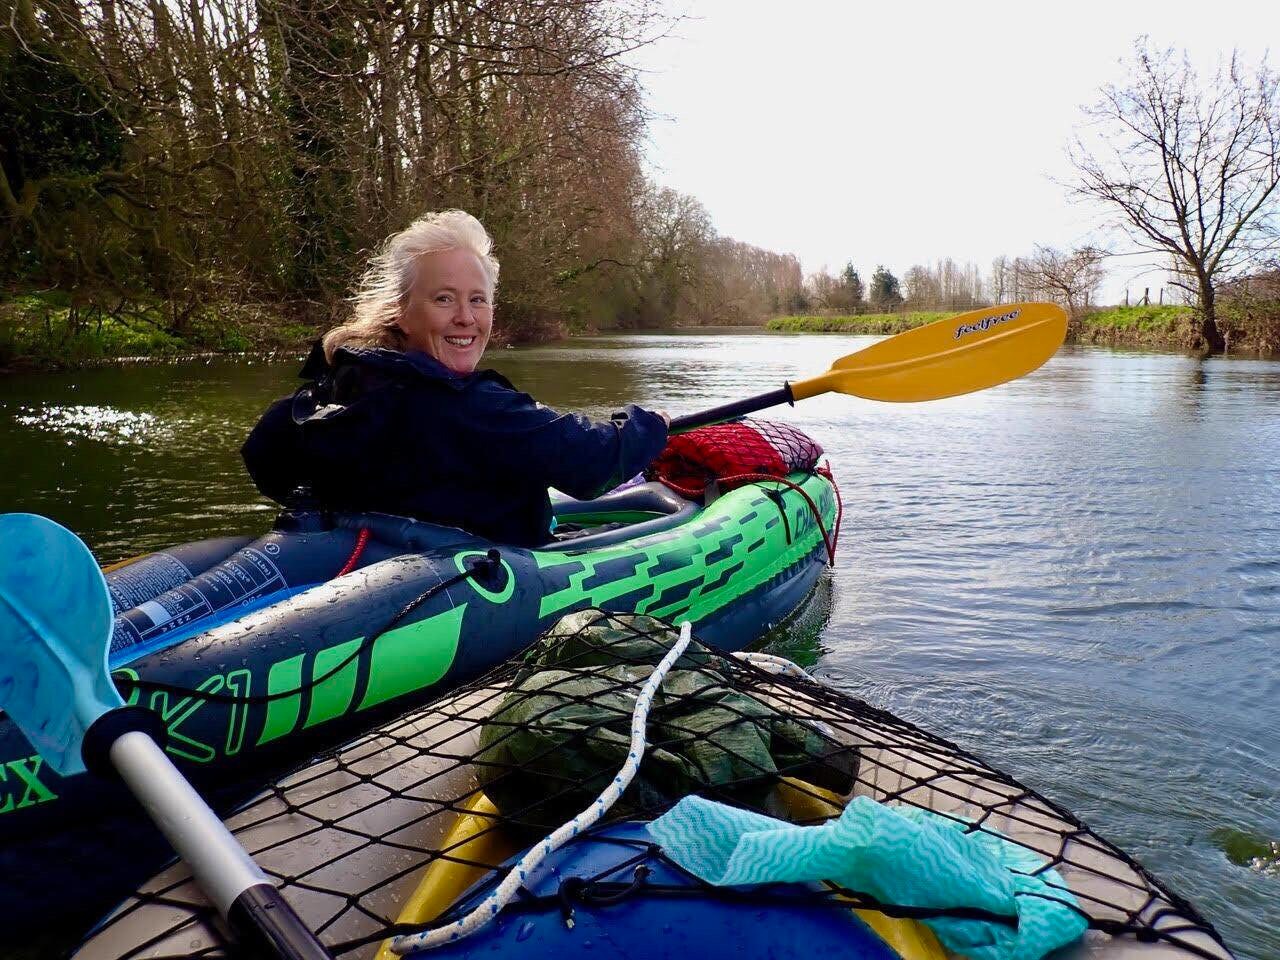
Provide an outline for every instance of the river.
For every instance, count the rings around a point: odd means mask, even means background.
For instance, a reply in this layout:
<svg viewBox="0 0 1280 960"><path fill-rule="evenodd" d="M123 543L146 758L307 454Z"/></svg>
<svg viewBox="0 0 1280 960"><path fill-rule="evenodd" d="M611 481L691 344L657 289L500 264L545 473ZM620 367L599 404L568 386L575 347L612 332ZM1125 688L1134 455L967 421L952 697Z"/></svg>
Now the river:
<svg viewBox="0 0 1280 960"><path fill-rule="evenodd" d="M835 684L966 746L1073 810L1195 903L1217 925L1241 958L1280 958L1280 865L1237 866L1224 854L1224 835L1280 839L1280 363L1067 347L1042 370L1012 384L944 402L892 405L827 395L778 412L824 443L843 492L846 515L837 562L810 611L779 645ZM0 509L43 512L79 532L105 563L179 541L268 526L274 508L257 495L240 466L237 447L267 401L292 389L296 364L221 360L0 378ZM684 413L815 373L872 339L846 335L682 334L607 335L536 348L494 351L492 364L543 402L603 414L628 400Z"/></svg>

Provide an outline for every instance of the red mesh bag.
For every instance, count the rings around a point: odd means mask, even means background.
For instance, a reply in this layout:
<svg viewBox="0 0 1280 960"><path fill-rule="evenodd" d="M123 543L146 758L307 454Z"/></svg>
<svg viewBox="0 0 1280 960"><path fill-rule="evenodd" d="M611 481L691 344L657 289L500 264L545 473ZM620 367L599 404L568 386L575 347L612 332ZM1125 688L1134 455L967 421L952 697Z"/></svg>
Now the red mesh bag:
<svg viewBox="0 0 1280 960"><path fill-rule="evenodd" d="M648 475L688 497L699 497L711 483L718 483L721 489L729 489L763 476L784 477L793 471L814 471L823 452L820 445L799 430L786 424L766 420L744 419L739 421L698 428L670 438L664 450L649 468Z"/></svg>

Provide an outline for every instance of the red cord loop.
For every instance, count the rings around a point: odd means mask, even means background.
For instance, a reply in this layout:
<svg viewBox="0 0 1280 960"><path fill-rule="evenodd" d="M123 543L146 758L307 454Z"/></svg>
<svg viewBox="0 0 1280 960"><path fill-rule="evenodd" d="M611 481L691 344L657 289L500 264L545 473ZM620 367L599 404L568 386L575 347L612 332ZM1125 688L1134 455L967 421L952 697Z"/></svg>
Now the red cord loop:
<svg viewBox="0 0 1280 960"><path fill-rule="evenodd" d="M370 529L362 526L358 533L355 545L351 554L341 569L335 574L335 578L343 576L353 571L356 567L370 538Z"/></svg>
<svg viewBox="0 0 1280 960"><path fill-rule="evenodd" d="M742 474L721 478L721 484L738 485L752 483L775 482L799 493L806 503L815 519L827 551L829 564L834 566L835 556L842 517L842 505L838 486L835 482L828 464L825 468L815 469L814 473L823 476L831 482L835 492L838 506L835 526L829 533L827 529L820 511L809 493L799 484L786 477L778 477L771 474Z"/></svg>

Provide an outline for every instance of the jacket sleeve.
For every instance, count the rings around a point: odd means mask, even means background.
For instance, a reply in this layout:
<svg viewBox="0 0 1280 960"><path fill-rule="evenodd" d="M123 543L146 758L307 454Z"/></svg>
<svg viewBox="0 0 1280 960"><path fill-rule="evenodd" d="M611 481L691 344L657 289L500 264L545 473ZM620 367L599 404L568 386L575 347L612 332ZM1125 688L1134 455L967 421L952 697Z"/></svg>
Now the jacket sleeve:
<svg viewBox="0 0 1280 960"><path fill-rule="evenodd" d="M240 450L243 459L254 484L262 494L281 504L286 503L295 488L306 480L302 470L303 460L299 434L291 414L293 400L291 396L274 402L254 427Z"/></svg>
<svg viewBox="0 0 1280 960"><path fill-rule="evenodd" d="M659 415L630 404L606 421L597 422L578 414L563 414L538 404L528 395L495 383L482 383L473 392L475 409L471 429L460 432L470 437L476 462L490 463L494 469L548 487L553 487L579 500L594 497L644 470L663 449L667 439L667 426Z"/></svg>

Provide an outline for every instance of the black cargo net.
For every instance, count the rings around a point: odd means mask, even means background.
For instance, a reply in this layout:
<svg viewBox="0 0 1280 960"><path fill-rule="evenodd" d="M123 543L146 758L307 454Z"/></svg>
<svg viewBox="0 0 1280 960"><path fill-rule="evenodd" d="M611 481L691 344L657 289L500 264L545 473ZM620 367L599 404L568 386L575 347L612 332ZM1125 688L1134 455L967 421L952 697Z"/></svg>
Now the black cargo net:
<svg viewBox="0 0 1280 960"><path fill-rule="evenodd" d="M677 636L675 628L651 618L583 610L566 618L524 654L462 689L302 766L228 820L232 829L337 957L372 957L384 938L457 920L460 908L401 925L401 909L425 875L447 863L473 868L466 883L496 884L504 861L588 805L622 765L637 689ZM778 672L779 661L722 655L694 642L679 660L653 703L647 727L648 749L639 775L604 823L653 819L688 792L800 823L821 823L853 795L927 809L1022 845L1045 862L1038 875L1068 892L1096 937L1113 936L1164 945L1170 956L1226 957L1216 932L1190 905L1065 810L948 741L809 678ZM88 942L88 957L234 957L209 907L176 865L127 902ZM594 909L623 898L674 894L646 879L645 863L667 859L656 844L637 843L606 876L565 878L555 897L525 895L508 909L520 911ZM973 910L929 910L876 901L864 893L835 886L775 885L758 888L713 888L696 880L695 893L758 902L801 901L843 910L856 906L900 918L959 916L1013 924L1012 919ZM473 830L460 836L456 829L468 813ZM574 843L607 842L590 831Z"/></svg>

